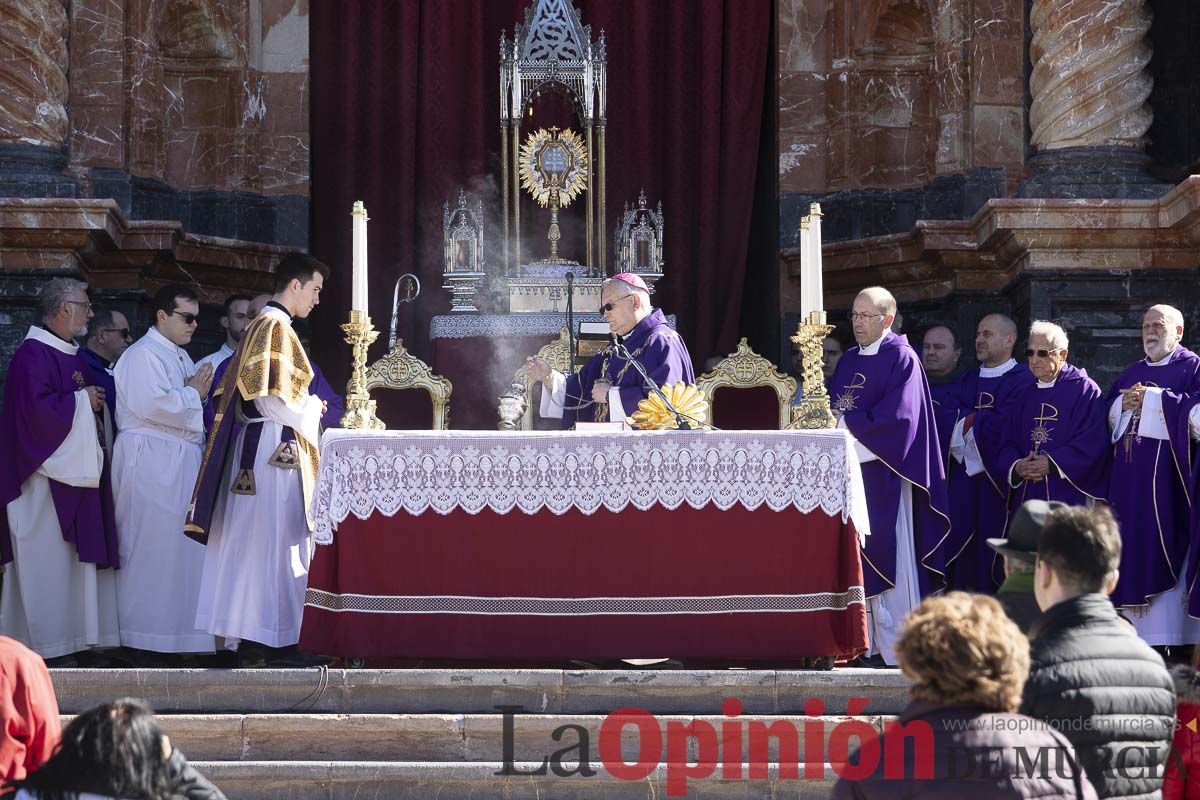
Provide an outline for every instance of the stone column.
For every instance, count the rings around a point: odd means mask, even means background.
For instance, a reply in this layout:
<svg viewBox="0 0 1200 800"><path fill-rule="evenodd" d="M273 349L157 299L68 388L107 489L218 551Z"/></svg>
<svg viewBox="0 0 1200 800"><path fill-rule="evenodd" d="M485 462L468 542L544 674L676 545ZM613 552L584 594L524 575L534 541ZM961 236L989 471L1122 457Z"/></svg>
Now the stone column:
<svg viewBox="0 0 1200 800"><path fill-rule="evenodd" d="M68 93L67 0L22 0L0 4L0 196L74 196L75 184L61 176L67 160L64 150L69 124L66 108Z"/></svg>
<svg viewBox="0 0 1200 800"><path fill-rule="evenodd" d="M1152 21L1146 0L1034 0L1030 16L1033 38L1029 49L1033 68L1029 83L1033 100L1030 109L1031 142L1038 151L1030 163L1034 175L1021 187L1020 196L1116 198L1158 197L1169 188L1155 183L1146 170L1150 159L1145 153L1145 136L1154 118L1148 100L1154 83L1148 68L1152 50L1146 38Z"/></svg>

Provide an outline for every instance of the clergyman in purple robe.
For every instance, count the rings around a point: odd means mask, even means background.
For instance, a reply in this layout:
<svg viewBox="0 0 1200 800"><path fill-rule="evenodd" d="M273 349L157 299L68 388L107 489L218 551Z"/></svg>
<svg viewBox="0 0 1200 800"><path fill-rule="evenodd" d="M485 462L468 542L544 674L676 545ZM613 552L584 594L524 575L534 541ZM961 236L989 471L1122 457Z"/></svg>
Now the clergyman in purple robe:
<svg viewBox="0 0 1200 800"><path fill-rule="evenodd" d="M933 401L918 355L905 338L889 330L897 309L894 297L884 288L872 287L861 291L854 301L851 319L857 346L849 349L841 358L830 382L831 399L840 426L851 431L860 458L871 529L862 552L872 656L879 653L887 664L895 663L893 648L906 616L924 596L943 588L947 561L957 549L951 537L944 468L936 427Z"/></svg>
<svg viewBox="0 0 1200 800"><path fill-rule="evenodd" d="M1031 325L1026 353L1031 376L1015 389L1004 405L1005 432L998 442L991 439L977 441L983 461L996 484L1009 487L1009 512L1031 499L1056 500L1072 505L1085 505L1106 496L1108 487L1109 435L1099 388L1084 370L1067 363L1070 342L1064 330L1054 323L1038 320Z"/></svg>
<svg viewBox="0 0 1200 800"><path fill-rule="evenodd" d="M949 584L954 589L993 594L1005 579L1004 563L997 552L986 544L988 539L1003 539L1006 534L1008 487L1003 483L997 483L984 468L977 445L979 438L990 439L995 447L1004 432L1004 402L1017 386L1023 386L1031 380L1026 365L1015 360L1012 355L1017 337L1017 325L1004 314L994 313L983 317L977 325L975 348L979 366L965 371L954 387L952 402L958 410L958 418L943 444L949 448L948 481L952 527L961 538L965 534L966 541L949 574Z"/></svg>
<svg viewBox="0 0 1200 800"><path fill-rule="evenodd" d="M89 383L89 371L73 339L84 334L92 311L84 282L59 277L48 282L38 297L41 325L32 326L9 364L0 427L0 533L0 561L8 564L0 597L0 633L20 641L48 659L95 647L119 645L114 570L120 562L109 475L109 462L98 417L107 413L103 390Z"/></svg>
<svg viewBox="0 0 1200 800"><path fill-rule="evenodd" d="M1187 425L1169 424L1163 410L1174 411L1200 392L1200 357L1180 344L1185 322L1179 310L1167 305L1154 305L1143 315L1142 340L1145 357L1132 365L1119 377L1105 397L1112 442L1112 463L1107 496L1120 526L1123 543L1119 580L1111 599L1116 606L1124 606L1142 638L1153 645L1184 645L1200 641L1200 621L1188 619L1183 603L1187 587L1184 575L1189 542L1191 436Z"/></svg>
<svg viewBox="0 0 1200 800"><path fill-rule="evenodd" d="M576 373L566 375L551 369L546 360L530 358L526 367L531 377L543 383L539 412L544 417L562 419L564 429L578 422L623 421L637 409L638 402L649 395L650 390L632 362L611 347L596 355ZM690 355L681 337L670 327L661 311L651 307L649 289L641 277L631 273L621 273L605 281L601 288L601 310L613 333L623 338L625 347L659 386L681 382L688 384L694 383L695 377Z"/></svg>

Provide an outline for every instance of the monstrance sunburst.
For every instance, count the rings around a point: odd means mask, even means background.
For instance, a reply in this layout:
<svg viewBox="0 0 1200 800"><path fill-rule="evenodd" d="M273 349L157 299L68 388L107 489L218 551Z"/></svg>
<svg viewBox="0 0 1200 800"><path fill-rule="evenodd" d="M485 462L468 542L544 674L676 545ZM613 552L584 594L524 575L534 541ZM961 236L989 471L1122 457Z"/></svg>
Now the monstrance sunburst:
<svg viewBox="0 0 1200 800"><path fill-rule="evenodd" d="M587 189L589 174L588 153L584 142L572 130L540 129L530 134L521 149L520 170L521 186L543 207L550 206L551 222L547 237L550 243L550 262L558 262L557 246L561 236L558 220L558 209L566 206Z"/></svg>

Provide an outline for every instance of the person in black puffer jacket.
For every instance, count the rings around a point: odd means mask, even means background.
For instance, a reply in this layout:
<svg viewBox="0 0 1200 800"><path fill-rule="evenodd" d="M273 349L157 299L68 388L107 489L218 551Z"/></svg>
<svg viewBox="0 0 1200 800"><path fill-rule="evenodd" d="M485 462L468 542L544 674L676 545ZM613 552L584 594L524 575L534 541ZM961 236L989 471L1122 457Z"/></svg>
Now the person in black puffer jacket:
<svg viewBox="0 0 1200 800"><path fill-rule="evenodd" d="M1117 582L1121 548L1120 532L1111 513L1103 506L1091 509L1076 507L1053 510L1048 516L1039 542L1034 591L1044 615L1031 631L1031 666L1020 709L1021 713L1046 721L1070 740L1099 798L1159 798L1175 721L1175 689L1161 657L1119 616L1108 597Z"/></svg>
<svg viewBox="0 0 1200 800"><path fill-rule="evenodd" d="M953 591L948 595L928 598L909 614L895 652L903 673L913 682L908 690L912 700L897 723L888 723L878 747L866 741L849 761L862 766L862 773L842 766L833 794L834 800L1062 800L1095 800L1096 794L1074 758L1068 740L1041 721L1015 714L1029 665L1027 640L995 598Z"/></svg>

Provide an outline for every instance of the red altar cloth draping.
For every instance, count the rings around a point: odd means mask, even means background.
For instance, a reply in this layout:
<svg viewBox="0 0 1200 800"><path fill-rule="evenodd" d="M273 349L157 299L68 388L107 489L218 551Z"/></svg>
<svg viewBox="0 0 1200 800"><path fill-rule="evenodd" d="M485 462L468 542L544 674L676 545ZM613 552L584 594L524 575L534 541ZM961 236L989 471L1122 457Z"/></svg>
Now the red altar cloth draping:
<svg viewBox="0 0 1200 800"><path fill-rule="evenodd" d="M860 474L844 432L670 432L629 434L527 433L382 434L333 431L322 442L323 462L314 505L319 543L310 571L300 648L345 657L504 660L655 658L754 660L857 655L868 644L857 524L867 525Z"/></svg>
<svg viewBox="0 0 1200 800"><path fill-rule="evenodd" d="M517 660L645 658L738 659L786 659L822 655L854 656L867 647L858 538L851 523L814 512L682 507L675 509L550 513L449 513L346 520L333 545L319 548L312 564L300 648L306 651L341 656Z"/></svg>

